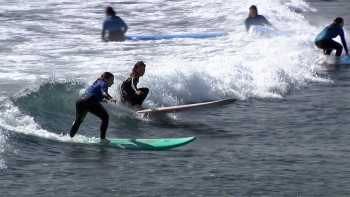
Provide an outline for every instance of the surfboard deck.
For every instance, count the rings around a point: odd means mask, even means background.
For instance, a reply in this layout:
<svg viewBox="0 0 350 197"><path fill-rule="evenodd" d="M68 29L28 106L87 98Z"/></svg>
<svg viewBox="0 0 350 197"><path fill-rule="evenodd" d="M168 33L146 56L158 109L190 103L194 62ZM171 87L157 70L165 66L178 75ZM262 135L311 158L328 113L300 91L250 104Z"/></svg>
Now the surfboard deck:
<svg viewBox="0 0 350 197"><path fill-rule="evenodd" d="M324 56L324 55L319 58L318 58L317 62L323 69L332 70L337 69L342 66L350 66L350 58L349 56L345 56L341 57L339 61L337 63L335 60L336 57L332 55L328 56Z"/></svg>
<svg viewBox="0 0 350 197"><path fill-rule="evenodd" d="M282 34L284 33L279 30L272 27L268 27L257 25L251 25L250 28L251 31L256 31L258 32L266 35L277 36L284 35Z"/></svg>
<svg viewBox="0 0 350 197"><path fill-rule="evenodd" d="M173 34L155 35L125 35L125 39L128 40L157 40L164 39L183 38L204 38L221 36L226 34L226 32L212 32L210 33L193 33L177 34Z"/></svg>
<svg viewBox="0 0 350 197"><path fill-rule="evenodd" d="M183 146L195 140L196 139L193 135L192 137L176 138L170 138L148 139L115 139L107 138L112 142L106 143L100 143L100 139L98 138L87 138L87 142L92 144L110 147L113 147L121 149L142 150L165 150L172 149L178 147Z"/></svg>
<svg viewBox="0 0 350 197"><path fill-rule="evenodd" d="M349 65L350 67L350 57L349 56L345 56L341 58L339 64L342 65Z"/></svg>
<svg viewBox="0 0 350 197"><path fill-rule="evenodd" d="M181 111L188 110L196 108L205 107L210 107L224 105L233 103L237 100L235 99L222 99L224 100L220 100L208 102L199 103L191 104L180 105L178 106L161 107L154 109L147 109L139 111L136 112L142 114L161 113L167 113Z"/></svg>

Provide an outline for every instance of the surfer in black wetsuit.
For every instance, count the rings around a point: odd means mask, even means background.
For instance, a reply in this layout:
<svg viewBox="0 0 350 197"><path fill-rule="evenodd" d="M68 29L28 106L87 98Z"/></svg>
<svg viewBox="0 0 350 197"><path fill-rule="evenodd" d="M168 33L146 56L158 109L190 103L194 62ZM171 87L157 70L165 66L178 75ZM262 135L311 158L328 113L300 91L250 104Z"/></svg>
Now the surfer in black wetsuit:
<svg viewBox="0 0 350 197"><path fill-rule="evenodd" d="M76 102L76 118L71 128L70 133L70 137L73 138L78 130L86 115L88 111L89 112L100 118L102 121L100 127L100 139L102 143L107 143L110 141L105 138L107 129L109 122L109 116L107 112L101 104L100 102L107 102L107 100L115 103L117 99L115 99L108 94L108 87L114 84L114 75L108 72L104 72L91 86L87 88L85 92Z"/></svg>
<svg viewBox="0 0 350 197"><path fill-rule="evenodd" d="M258 15L258 11L256 6L254 5L252 5L249 9L249 16L245 21L246 30L249 31L250 26L253 25L266 25L271 26L271 23L262 15Z"/></svg>
<svg viewBox="0 0 350 197"><path fill-rule="evenodd" d="M138 61L135 65L129 77L124 81L122 83L120 87L121 101L129 103L131 106L135 106L137 111L145 109L141 107L142 104L146 97L147 97L149 90L148 88L137 88L137 85L139 81L139 77L143 76L145 72L145 68L146 66L143 61Z"/></svg>

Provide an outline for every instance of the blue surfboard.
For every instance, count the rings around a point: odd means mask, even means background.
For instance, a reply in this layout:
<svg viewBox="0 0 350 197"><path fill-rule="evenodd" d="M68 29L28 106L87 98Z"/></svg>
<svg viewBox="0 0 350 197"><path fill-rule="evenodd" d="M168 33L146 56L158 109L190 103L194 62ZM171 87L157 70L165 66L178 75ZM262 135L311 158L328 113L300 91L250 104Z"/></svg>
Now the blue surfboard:
<svg viewBox="0 0 350 197"><path fill-rule="evenodd" d="M349 56L346 56L342 57L339 63L339 64L344 65L350 65L350 57Z"/></svg>
<svg viewBox="0 0 350 197"><path fill-rule="evenodd" d="M336 69L340 67L338 66L350 66L350 57L348 56L342 56L337 62L337 57L332 55L328 55L330 56L321 56L317 61L318 64L322 67L328 70L331 69Z"/></svg>
<svg viewBox="0 0 350 197"><path fill-rule="evenodd" d="M272 27L268 27L257 25L251 25L250 28L251 31L255 31L262 34L274 36L279 36L284 35L282 34L284 33L279 30Z"/></svg>
<svg viewBox="0 0 350 197"><path fill-rule="evenodd" d="M214 32L210 33L195 33L177 34L173 34L155 35L126 35L125 38L127 40L156 40L165 39L184 38L202 38L215 37L222 36L228 34L225 32Z"/></svg>

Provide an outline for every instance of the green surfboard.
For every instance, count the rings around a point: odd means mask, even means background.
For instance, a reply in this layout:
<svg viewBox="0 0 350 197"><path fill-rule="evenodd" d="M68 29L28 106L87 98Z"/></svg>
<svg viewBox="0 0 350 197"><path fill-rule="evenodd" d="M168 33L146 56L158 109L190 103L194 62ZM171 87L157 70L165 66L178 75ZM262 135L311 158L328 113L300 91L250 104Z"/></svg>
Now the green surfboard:
<svg viewBox="0 0 350 197"><path fill-rule="evenodd" d="M148 150L165 150L174 148L182 146L187 144L195 140L197 138L193 137L185 137L183 138L174 138L152 139L115 139L107 138L112 142L106 143L100 143L100 139L98 138L87 138L88 142L94 144L103 146L114 147L122 149L127 149Z"/></svg>

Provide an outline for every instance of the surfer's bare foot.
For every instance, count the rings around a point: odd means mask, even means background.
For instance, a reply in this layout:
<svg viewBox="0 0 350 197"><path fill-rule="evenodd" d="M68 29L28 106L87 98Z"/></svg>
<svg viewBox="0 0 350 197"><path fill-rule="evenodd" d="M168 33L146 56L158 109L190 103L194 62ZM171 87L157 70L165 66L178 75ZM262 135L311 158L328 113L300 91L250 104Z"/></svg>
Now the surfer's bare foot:
<svg viewBox="0 0 350 197"><path fill-rule="evenodd" d="M105 139L100 139L100 143L109 143L110 141L111 140Z"/></svg>

